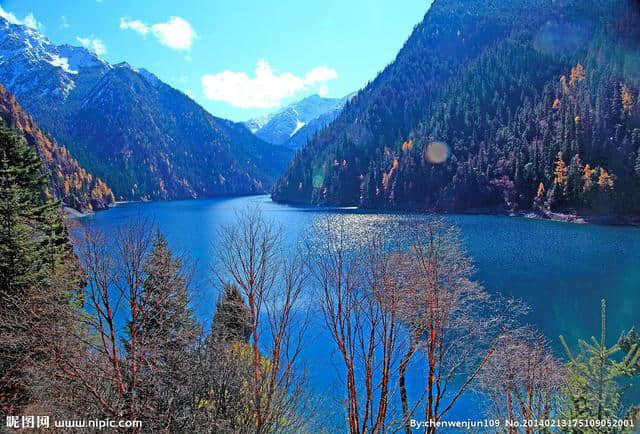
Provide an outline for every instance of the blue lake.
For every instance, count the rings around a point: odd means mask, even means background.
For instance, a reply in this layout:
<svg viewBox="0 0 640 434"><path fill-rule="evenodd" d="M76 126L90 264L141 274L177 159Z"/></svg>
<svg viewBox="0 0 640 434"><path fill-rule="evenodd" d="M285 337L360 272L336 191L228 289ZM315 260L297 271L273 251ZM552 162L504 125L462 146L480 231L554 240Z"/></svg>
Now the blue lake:
<svg viewBox="0 0 640 434"><path fill-rule="evenodd" d="M573 224L500 216L466 215L447 215L442 218L459 227L469 253L473 258L477 269L476 277L490 293L500 293L522 299L532 308L527 321L541 329L560 356L558 335L562 334L574 345L577 339L599 334L601 297L607 300L607 332L609 343L613 344L622 331L640 323L640 228ZM343 213L356 234L372 226L406 219L406 214L369 213L353 209L333 209L299 208L275 204L266 196L221 199L123 204L110 210L79 219L82 223L108 230L141 217L154 219L166 235L172 247L187 251L198 263L194 309L201 320L207 325L213 313L218 291L210 271L217 231L221 224L233 223L238 210L259 204L267 217L282 225L287 240L292 242L305 235L314 220L328 213ZM310 344L304 354L314 388L325 393L333 388L334 371L331 366L339 366L339 361L322 332L319 319L314 322L308 340ZM471 404L461 404L454 414L470 417Z"/></svg>

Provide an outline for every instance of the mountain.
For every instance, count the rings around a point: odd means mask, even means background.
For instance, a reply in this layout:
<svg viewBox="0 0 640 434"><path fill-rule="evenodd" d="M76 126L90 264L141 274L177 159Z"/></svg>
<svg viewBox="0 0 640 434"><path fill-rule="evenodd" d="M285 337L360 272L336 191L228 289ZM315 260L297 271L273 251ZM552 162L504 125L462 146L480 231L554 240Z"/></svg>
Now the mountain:
<svg viewBox="0 0 640 434"><path fill-rule="evenodd" d="M274 113L248 121L245 124L256 136L269 143L286 146L292 149L296 150L305 145L309 138L332 121L340 113L347 102L353 94L340 98L324 98L317 95L309 96Z"/></svg>
<svg viewBox="0 0 640 434"><path fill-rule="evenodd" d="M235 194L251 194L267 192L276 178L286 167L292 152L284 147L270 145L253 136L244 125L212 116L187 96L167 85L146 70L136 70L126 63L110 65L85 49L66 45L56 46L41 34L25 26L13 25L0 17L0 80L44 130L58 141L64 143L84 168L104 180L119 199L173 199Z"/></svg>
<svg viewBox="0 0 640 434"><path fill-rule="evenodd" d="M601 214L640 214L640 68L635 60L640 54L640 10L633 0L489 0L436 0L397 55L396 59L346 105L341 114L297 153L286 173L278 180L272 196L274 200L287 203L347 205L375 208L455 212L482 210L506 210L572 211Z"/></svg>
<svg viewBox="0 0 640 434"><path fill-rule="evenodd" d="M86 211L104 209L114 202L114 196L111 190L102 180L87 172L70 154L64 146L60 146L40 130L31 117L24 112L16 99L0 84L0 123L21 133L29 145L35 148L40 157L49 180L51 191L47 192L55 199L59 200L65 205L80 211Z"/></svg>

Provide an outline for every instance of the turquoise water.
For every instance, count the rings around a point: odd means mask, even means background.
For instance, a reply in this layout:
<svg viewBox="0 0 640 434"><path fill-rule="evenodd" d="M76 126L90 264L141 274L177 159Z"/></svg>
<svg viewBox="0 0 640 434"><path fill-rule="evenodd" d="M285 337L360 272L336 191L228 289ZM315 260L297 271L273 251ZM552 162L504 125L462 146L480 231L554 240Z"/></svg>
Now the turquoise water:
<svg viewBox="0 0 640 434"><path fill-rule="evenodd" d="M459 227L466 246L476 265L476 277L490 293L500 293L522 299L532 308L527 320L542 331L560 355L558 335L563 334L572 344L580 337L599 335L599 300L606 297L608 308L608 337L611 345L623 330L640 325L640 228L572 224L499 216L450 215L443 218ZM267 217L282 225L288 241L292 242L305 235L314 220L328 213L343 213L356 234L374 225L407 221L407 215L365 213L349 209L314 209L290 207L273 203L267 196L223 199L123 204L113 209L81 219L82 224L94 225L104 230L128 223L139 217L152 218L161 227L173 248L186 250L198 263L194 308L201 321L208 323L213 312L217 293L210 271L212 253L216 245L216 232L221 224L233 223L236 211L257 205L261 206ZM332 353L317 321L310 331L309 346L304 354L315 388L327 391L334 388L332 370L326 366L339 365L337 356ZM460 408L456 414L465 415Z"/></svg>

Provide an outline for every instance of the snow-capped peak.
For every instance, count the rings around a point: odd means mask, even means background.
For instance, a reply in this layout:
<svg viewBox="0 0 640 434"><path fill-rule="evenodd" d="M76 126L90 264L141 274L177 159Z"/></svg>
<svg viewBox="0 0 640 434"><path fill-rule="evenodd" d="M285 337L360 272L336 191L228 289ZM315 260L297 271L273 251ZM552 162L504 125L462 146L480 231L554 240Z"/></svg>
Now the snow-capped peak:
<svg viewBox="0 0 640 434"><path fill-rule="evenodd" d="M98 68L106 70L111 67L96 55L83 47L75 47L68 45L57 46L38 31L22 24L9 22L5 17L0 17L0 81L13 93L18 96L25 94L37 93L40 97L54 96L65 98L72 92L81 71L90 68Z"/></svg>
<svg viewBox="0 0 640 434"><path fill-rule="evenodd" d="M285 107L271 114L245 122L250 131L267 142L275 144L284 144L304 128L307 136L312 134L335 118L342 109L349 96L339 99L322 97L318 95L312 95Z"/></svg>
<svg viewBox="0 0 640 434"><path fill-rule="evenodd" d="M295 129L291 132L290 137L291 137L297 133L306 123L301 121L298 119L297 118Z"/></svg>

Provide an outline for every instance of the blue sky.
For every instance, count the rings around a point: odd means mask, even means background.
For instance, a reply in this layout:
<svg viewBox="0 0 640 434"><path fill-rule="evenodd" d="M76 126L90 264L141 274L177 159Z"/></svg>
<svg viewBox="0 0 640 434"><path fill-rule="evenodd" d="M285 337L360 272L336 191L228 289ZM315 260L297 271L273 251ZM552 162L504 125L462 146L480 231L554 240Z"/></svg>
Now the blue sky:
<svg viewBox="0 0 640 434"><path fill-rule="evenodd" d="M0 0L3 13L11 13L19 20L35 26L55 43L83 44L111 63L126 61L135 67L144 67L171 85L187 93L215 115L235 120L244 120L269 112L309 94L318 93L332 97L341 97L362 87L393 59L414 27L424 16L432 0L326 0L320 1L254 0Z"/></svg>

